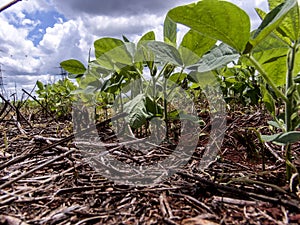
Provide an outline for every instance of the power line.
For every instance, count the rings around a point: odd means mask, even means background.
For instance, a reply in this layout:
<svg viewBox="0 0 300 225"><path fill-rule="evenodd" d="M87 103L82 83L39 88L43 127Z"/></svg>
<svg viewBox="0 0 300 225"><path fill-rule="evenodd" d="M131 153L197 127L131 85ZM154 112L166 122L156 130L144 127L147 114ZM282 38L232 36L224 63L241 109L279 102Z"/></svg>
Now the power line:
<svg viewBox="0 0 300 225"><path fill-rule="evenodd" d="M1 7L0 8L0 12L1 12L7 9L18 2L23 1L21 0L15 0L13 1L12 1L5 5Z"/></svg>

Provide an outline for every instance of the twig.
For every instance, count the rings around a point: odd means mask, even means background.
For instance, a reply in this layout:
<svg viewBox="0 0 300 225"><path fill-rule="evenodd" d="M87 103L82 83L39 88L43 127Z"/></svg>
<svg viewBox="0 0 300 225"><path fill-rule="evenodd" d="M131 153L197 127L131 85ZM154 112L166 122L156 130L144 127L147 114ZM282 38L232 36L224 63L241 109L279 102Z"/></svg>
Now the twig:
<svg viewBox="0 0 300 225"><path fill-rule="evenodd" d="M159 197L161 212L162 210L163 217L167 217L172 218L175 216L173 216L171 208L167 200L167 198L165 192L162 192Z"/></svg>
<svg viewBox="0 0 300 225"><path fill-rule="evenodd" d="M0 94L0 98L4 100L3 101L7 103L21 118L31 127L29 128L33 128L29 121L24 117L18 109L17 109L8 101Z"/></svg>
<svg viewBox="0 0 300 225"><path fill-rule="evenodd" d="M122 142L116 143L101 143L103 142L97 143L88 142L76 141L75 144L77 145L81 145L93 147L112 147L125 146L127 145L139 143L144 141L145 139L144 137L143 139L139 139L135 140Z"/></svg>
<svg viewBox="0 0 300 225"><path fill-rule="evenodd" d="M140 189L127 189L119 191L97 191L97 194L100 195L113 195L132 194L136 193L137 194L151 192L163 192L168 191L181 190L189 188L192 188L192 185L191 187L185 186L178 186L176 187L156 188L148 189L150 188ZM61 189L56 192L53 197L59 195L65 194L69 194L75 192L81 192L85 190L92 190L103 189L103 186L85 186L81 187L77 187Z"/></svg>
<svg viewBox="0 0 300 225"><path fill-rule="evenodd" d="M240 182L254 184L270 187L277 191L282 193L285 194L286 194L286 191L278 186L274 184L270 184L265 182L254 180L253 180L243 177L239 178L234 178L226 184L228 184L234 182Z"/></svg>
<svg viewBox="0 0 300 225"><path fill-rule="evenodd" d="M178 196L182 197L194 207L200 209L200 211L203 211L203 209L209 213L214 214L214 213L207 205L202 202L201 202L193 197L189 195L176 193L172 193L172 195Z"/></svg>
<svg viewBox="0 0 300 225"><path fill-rule="evenodd" d="M0 116L2 116L2 115L5 111L8 105L7 102L4 102L4 104L2 110L0 112ZM3 116L3 118L4 118L4 117Z"/></svg>
<svg viewBox="0 0 300 225"><path fill-rule="evenodd" d="M270 146L268 143L264 143L267 148L272 155L280 162L285 162L285 160L278 155Z"/></svg>
<svg viewBox="0 0 300 225"><path fill-rule="evenodd" d="M44 109L46 113L49 117L53 118L53 120L57 122L57 119L53 116L54 115L50 113L47 108L43 106L41 102L25 90L23 88L22 91L32 98L34 100Z"/></svg>
<svg viewBox="0 0 300 225"><path fill-rule="evenodd" d="M300 212L300 203L298 200L292 199L286 199L287 196L281 197L282 198L272 197L268 196L250 192L244 191L240 189L219 184L209 180L207 180L196 175L193 176L189 174L182 172L177 172L177 174L181 175L181 176L196 180L196 181L207 186L211 189L222 193L225 192L230 193L236 196L241 196L246 197L250 199L254 199L258 200L265 201L275 204L283 205L296 210Z"/></svg>
<svg viewBox="0 0 300 225"><path fill-rule="evenodd" d="M31 174L41 169L46 166L51 164L56 161L62 159L68 155L76 151L74 150L76 149L71 149L71 150L63 154L48 161L43 164L36 167L29 171L24 173L13 179L1 185L0 184L0 189L2 189L14 183Z"/></svg>
<svg viewBox="0 0 300 225"><path fill-rule="evenodd" d="M0 170L1 170L16 163L18 163L25 160L27 158L29 158L35 155L43 152L50 149L69 141L73 139L74 139L75 135L81 135L91 131L94 130L94 127L91 127L84 130L80 131L75 134L72 134L54 143L39 149L30 153L16 157L12 159L7 162L0 165ZM116 120L126 115L126 113L121 113L123 114L119 114L112 118L101 122L97 124L96 123L96 127L100 127L112 121L112 120Z"/></svg>
<svg viewBox="0 0 300 225"><path fill-rule="evenodd" d="M213 201L221 202L224 203L237 205L244 206L257 205L257 202L255 201L251 201L239 199L236 199L227 197L213 196Z"/></svg>

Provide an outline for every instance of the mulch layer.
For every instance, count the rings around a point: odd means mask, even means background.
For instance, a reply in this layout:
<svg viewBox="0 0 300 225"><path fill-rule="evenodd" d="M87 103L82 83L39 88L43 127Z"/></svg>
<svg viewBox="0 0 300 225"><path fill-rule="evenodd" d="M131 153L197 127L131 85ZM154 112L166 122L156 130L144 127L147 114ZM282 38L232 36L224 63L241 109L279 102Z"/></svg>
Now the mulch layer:
<svg viewBox="0 0 300 225"><path fill-rule="evenodd" d="M25 116L26 121L17 119L12 113L0 118L0 225L53 224L169 224L197 225L218 224L300 224L300 198L295 174L290 186L285 180L285 166L282 147L269 143L259 143L254 128L262 127L262 131L269 132L267 122L270 118L262 110L254 109L247 113L237 111L228 113L227 120L227 130L217 158L204 170L199 170L199 163L209 137L206 134L200 136L198 145L193 155L185 166L181 168L172 175L153 185L139 186L133 186L125 184L119 184L108 179L87 160L74 142L72 123L68 121L58 122L49 119ZM168 150L172 151L171 147L167 145L154 147L152 151L142 153L125 147L119 141L116 145L113 139L106 139L108 152L120 161L131 163L142 160L169 156ZM99 132L108 137L113 136L104 121L99 127ZM293 149L296 167L300 157L300 144L296 144ZM209 133L209 125L201 131Z"/></svg>

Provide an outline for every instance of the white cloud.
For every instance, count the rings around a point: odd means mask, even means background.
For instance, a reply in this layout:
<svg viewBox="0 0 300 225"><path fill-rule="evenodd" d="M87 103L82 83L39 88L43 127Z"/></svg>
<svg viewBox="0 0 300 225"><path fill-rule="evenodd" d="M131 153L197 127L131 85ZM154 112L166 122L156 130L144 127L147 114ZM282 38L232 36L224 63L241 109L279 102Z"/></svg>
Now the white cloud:
<svg viewBox="0 0 300 225"><path fill-rule="evenodd" d="M145 33L151 30L155 31L158 40L163 40L163 29L162 25L166 12L172 7L193 2L192 0L167 0L163 1L159 0L150 1L140 0L132 0L128 1L120 0L101 0L97 1L89 0L85 1L77 0L66 0L62 1L54 0L32 0L28 1L21 1L0 14L0 61L7 77L10 86L15 82L28 85L32 82L33 86L37 78L46 81L50 74L56 74L60 72L57 67L61 61L71 58L76 58L86 63L88 55L89 49L93 47L93 42L98 39L105 36L122 38L122 33L131 40L136 41ZM33 42L34 37L28 34L42 21L38 18L34 20L27 17L28 13L34 15L37 11L48 12L56 8L65 16L53 18L55 24L50 27L39 27L37 35L43 35L40 42L37 44ZM230 0L248 12L253 20L256 27L260 21L255 15L254 7L259 7L266 10L266 0ZM188 28L179 25L178 37L179 41L188 29ZM2 0L1 5L11 1L9 0ZM24 76L30 74L32 76Z"/></svg>
<svg viewBox="0 0 300 225"><path fill-rule="evenodd" d="M22 66L19 61L21 59L29 56L31 52L36 52L37 50L33 45L32 41L28 40L28 35L30 30L25 28L17 28L9 23L0 15L1 26L0 33L0 49L2 50L1 54L0 63L4 65L9 67L10 70L20 71ZM29 72L27 67L24 72Z"/></svg>

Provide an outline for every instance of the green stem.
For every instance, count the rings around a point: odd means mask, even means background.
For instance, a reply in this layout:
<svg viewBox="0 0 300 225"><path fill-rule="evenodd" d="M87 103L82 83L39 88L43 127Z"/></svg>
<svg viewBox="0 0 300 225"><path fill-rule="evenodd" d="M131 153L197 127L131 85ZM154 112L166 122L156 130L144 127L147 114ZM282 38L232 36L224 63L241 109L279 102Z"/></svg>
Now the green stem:
<svg viewBox="0 0 300 225"><path fill-rule="evenodd" d="M268 76L267 74L260 64L256 60L252 55L250 55L247 57L260 74L264 79L272 88L277 96L282 98L285 102L287 102L289 101L287 97L281 92L273 82Z"/></svg>
<svg viewBox="0 0 300 225"><path fill-rule="evenodd" d="M168 124L168 112L167 105L168 107L167 102L167 94L166 92L167 80L168 79L164 78L163 90L164 100L164 116L166 127L166 139L168 140L169 129Z"/></svg>
<svg viewBox="0 0 300 225"><path fill-rule="evenodd" d="M293 85L293 75L295 62L296 54L297 42L292 45L287 58L287 65L288 67L286 77L286 95L288 99L289 100L285 102L285 118L286 132L293 131L294 129L291 117L293 113L293 101L294 97L292 96L296 95L292 92L288 92ZM292 158L291 148L291 144L288 143L285 147L285 155L286 161L291 162ZM286 173L287 179L290 179L292 174L292 168L289 163L286 163Z"/></svg>
<svg viewBox="0 0 300 225"><path fill-rule="evenodd" d="M296 48L297 44L296 44L291 47L291 48L287 58L287 64L288 68L286 76L286 96L288 99L288 101L286 101L285 108L286 112L285 115L286 131L288 132L294 130L292 122L291 117L293 113L293 97L294 93L292 92L289 93L290 88L293 86L293 76L294 68L296 53Z"/></svg>
<svg viewBox="0 0 300 225"><path fill-rule="evenodd" d="M167 89L167 85L168 79L173 71L174 71L174 67L168 71L165 70L168 68L169 64L166 64L162 71L164 71L163 81L163 85L164 107L164 116L166 127L166 139L169 140L168 136L169 134L168 117L168 104L167 100L168 96Z"/></svg>

